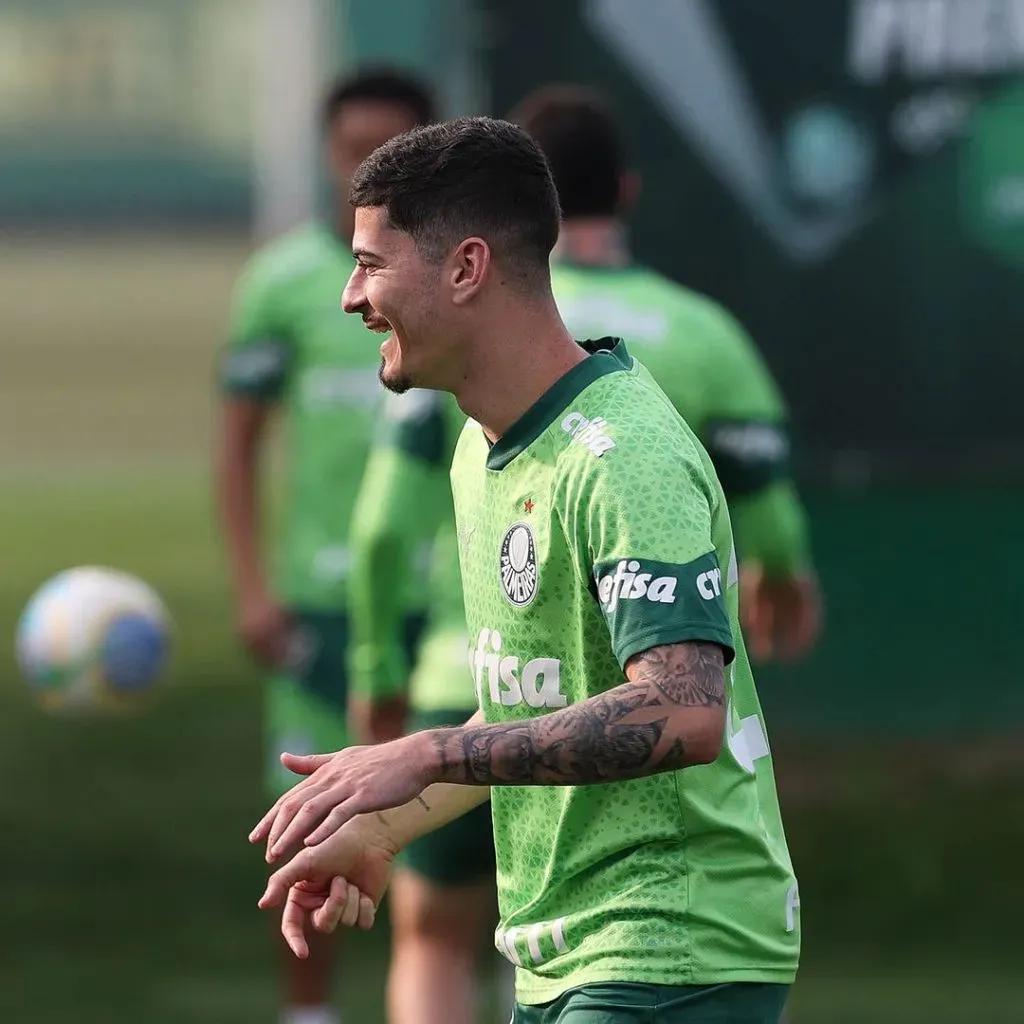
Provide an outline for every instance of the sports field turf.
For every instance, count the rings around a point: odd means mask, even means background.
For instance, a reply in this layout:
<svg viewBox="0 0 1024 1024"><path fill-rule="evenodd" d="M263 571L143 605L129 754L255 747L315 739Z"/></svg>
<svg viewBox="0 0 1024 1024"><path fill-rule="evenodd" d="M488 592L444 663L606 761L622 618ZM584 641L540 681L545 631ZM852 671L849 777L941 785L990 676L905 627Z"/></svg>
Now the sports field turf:
<svg viewBox="0 0 1024 1024"><path fill-rule="evenodd" d="M226 589L211 520L205 463L210 421L210 352L222 329L225 297L244 247L238 243L164 244L139 246L0 247L0 538L0 821L6 842L0 865L0 1018L1 1024L271 1024L275 984L265 922L255 907L264 867L244 836L263 808L258 682L232 644ZM1020 872L1024 810L1018 757L956 777L946 771L914 784L873 746L834 751L808 775L802 747L773 724L789 837L802 882L806 964L792 1004L792 1024L1001 1024L1024 1020L1024 978L1019 931L1024 909ZM112 721L66 721L35 711L14 673L10 643L17 614L34 587L54 571L80 563L106 563L139 574L161 590L176 620L176 654L172 683L147 713ZM351 979L342 996L352 1022L379 1022L386 932L349 941ZM961 763L966 755L939 747L932 750L936 764ZM825 771L835 784L809 786Z"/></svg>

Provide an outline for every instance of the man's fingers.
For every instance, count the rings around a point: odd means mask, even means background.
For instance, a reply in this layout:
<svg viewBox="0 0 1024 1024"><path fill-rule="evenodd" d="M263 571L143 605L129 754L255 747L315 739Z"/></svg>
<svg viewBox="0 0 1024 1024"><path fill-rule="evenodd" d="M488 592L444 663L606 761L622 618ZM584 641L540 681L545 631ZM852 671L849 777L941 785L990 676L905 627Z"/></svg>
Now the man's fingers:
<svg viewBox="0 0 1024 1024"><path fill-rule="evenodd" d="M341 923L346 927L350 928L356 925L359 915L360 900L362 895L356 886L349 884L347 889L346 898L341 915Z"/></svg>
<svg viewBox="0 0 1024 1024"><path fill-rule="evenodd" d="M363 930L368 930L373 926L375 919L376 908L371 898L365 895L361 895L359 906L358 927Z"/></svg>
<svg viewBox="0 0 1024 1024"><path fill-rule="evenodd" d="M332 933L339 924L348 927L357 927L364 931L370 929L375 922L376 907L372 899L342 877L335 877L332 881L330 892L323 904L313 912L312 919L314 927L319 931L326 933Z"/></svg>
<svg viewBox="0 0 1024 1024"><path fill-rule="evenodd" d="M251 842L259 842L265 838L269 840L274 833L274 829L283 811L288 821L298 807L303 804L312 791L316 791L322 783L306 777L285 793L280 796L252 831L249 838ZM279 827L283 828L284 822Z"/></svg>
<svg viewBox="0 0 1024 1024"><path fill-rule="evenodd" d="M307 850L302 850L292 859L268 877L265 891L258 904L261 909L266 909L284 902L292 885L304 880L310 875L311 852Z"/></svg>
<svg viewBox="0 0 1024 1024"><path fill-rule="evenodd" d="M747 630L747 639L751 654L758 660L767 660L772 656L774 645L774 617L766 611L752 618Z"/></svg>
<svg viewBox="0 0 1024 1024"><path fill-rule="evenodd" d="M805 656L814 645L820 635L822 615L822 605L816 582L812 579L798 579L793 581L790 594L785 602L780 601L776 612L778 621L777 630L782 657L789 661Z"/></svg>
<svg viewBox="0 0 1024 1024"><path fill-rule="evenodd" d="M252 843L258 843L268 836L275 820L280 807L285 800L288 794L283 794L272 806L249 834L249 841Z"/></svg>
<svg viewBox="0 0 1024 1024"><path fill-rule="evenodd" d="M310 799L298 809L275 838L272 831L269 843L268 858L272 860L284 855L292 846L302 843L334 805L337 812L344 808L348 795L347 788L336 787L319 797Z"/></svg>
<svg viewBox="0 0 1024 1024"><path fill-rule="evenodd" d="M815 584L808 584L807 591L801 604L800 624L798 638L801 653L805 653L813 647L821 635L824 614L823 605Z"/></svg>
<svg viewBox="0 0 1024 1024"><path fill-rule="evenodd" d="M267 836L267 861L271 862L279 857L294 843L300 842L331 805L331 801L324 801L319 804L315 803L316 799L321 793L321 783L308 779L294 788L280 804L273 822ZM312 806L323 806L323 811L316 814L306 809ZM297 831L301 834L293 835Z"/></svg>
<svg viewBox="0 0 1024 1024"><path fill-rule="evenodd" d="M332 880L329 893L322 906L315 911L312 918L314 926L317 930L326 933L332 933L336 928L343 913L348 895L348 891L351 887L343 877L336 877Z"/></svg>
<svg viewBox="0 0 1024 1024"><path fill-rule="evenodd" d="M777 632L780 626L779 610L773 595L767 587L761 586L756 593L755 599L752 603L753 619L753 627L751 631L752 649L756 657L762 660L770 660L776 654Z"/></svg>
<svg viewBox="0 0 1024 1024"><path fill-rule="evenodd" d="M258 902L259 909L267 909L271 907L279 905L286 897L288 893L288 886L284 883L274 874L269 877L266 884L264 892Z"/></svg>
<svg viewBox="0 0 1024 1024"><path fill-rule="evenodd" d="M266 666L275 667L281 664L286 647L286 642L282 634L275 631L272 635L262 631L256 634L249 634L245 636L246 645L251 655L261 664Z"/></svg>
<svg viewBox="0 0 1024 1024"><path fill-rule="evenodd" d="M805 655L813 645L817 637L819 628L817 616L814 609L805 605L796 611L791 622L787 623L783 636L783 654L789 660L795 660Z"/></svg>
<svg viewBox="0 0 1024 1024"><path fill-rule="evenodd" d="M333 753L302 755L296 755L285 751L280 756L280 761L284 767L296 774L305 775L310 775L333 758Z"/></svg>
<svg viewBox="0 0 1024 1024"><path fill-rule="evenodd" d="M299 901L297 893L289 893L282 916L281 929L282 934L295 956L301 959L307 958L309 954L308 944L305 938L304 927L306 913Z"/></svg>
<svg viewBox="0 0 1024 1024"><path fill-rule="evenodd" d="M353 799L343 804L335 805L320 824L305 838L304 842L307 847L318 845L332 836L349 820L356 814L361 812Z"/></svg>

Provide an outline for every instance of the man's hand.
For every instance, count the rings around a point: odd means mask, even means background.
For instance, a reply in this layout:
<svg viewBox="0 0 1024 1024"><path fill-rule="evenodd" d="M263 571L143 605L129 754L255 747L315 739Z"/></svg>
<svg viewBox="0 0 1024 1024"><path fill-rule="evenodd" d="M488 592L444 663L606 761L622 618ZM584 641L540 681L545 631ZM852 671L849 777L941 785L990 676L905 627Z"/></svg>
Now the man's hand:
<svg viewBox="0 0 1024 1024"><path fill-rule="evenodd" d="M333 754L298 756L286 753L281 756L282 764L290 770L307 778L280 797L249 836L251 842L267 841L267 862L273 862L303 840L311 846L324 841L355 815L398 807L418 798L424 789L434 781L435 751L429 733L417 733L393 742L371 746L350 747Z"/></svg>
<svg viewBox="0 0 1024 1024"><path fill-rule="evenodd" d="M237 613L237 630L247 649L262 664L275 668L284 665L288 656L290 638L293 622L287 612L263 592L254 592L244 596L240 601Z"/></svg>
<svg viewBox="0 0 1024 1024"><path fill-rule="evenodd" d="M308 916L315 930L327 933L333 932L339 924L367 929L372 926L377 908L389 881L395 849L381 830L375 828L371 819L359 817L349 822L325 842L314 848L304 848L291 860L271 875L259 904L261 910L284 904L281 927L283 936L296 956L302 959L309 955L304 925Z"/></svg>
<svg viewBox="0 0 1024 1024"><path fill-rule="evenodd" d="M348 705L348 723L358 743L375 744L389 742L402 737L406 730L409 705L407 696L403 694L380 698L369 698L359 695L351 695Z"/></svg>
<svg viewBox="0 0 1024 1024"><path fill-rule="evenodd" d="M278 800L249 836L252 843L267 839L267 860L272 862L299 842L311 846L321 842L356 814L385 810L418 801L429 817L440 818L422 794L433 782L480 788L496 785L585 785L636 778L713 761L720 751L725 723L724 649L715 642L687 641L654 647L631 656L625 667L627 682L577 704L528 719L486 725L477 714L463 727L422 731L389 743L303 757L285 754L280 758L287 769L309 777Z"/></svg>
<svg viewBox="0 0 1024 1024"><path fill-rule="evenodd" d="M823 616L821 596L816 576L810 572L784 577L771 578L766 575L760 565L755 564L742 567L740 581L740 607L742 626L752 658L758 661L794 661L806 655L815 644L820 634Z"/></svg>

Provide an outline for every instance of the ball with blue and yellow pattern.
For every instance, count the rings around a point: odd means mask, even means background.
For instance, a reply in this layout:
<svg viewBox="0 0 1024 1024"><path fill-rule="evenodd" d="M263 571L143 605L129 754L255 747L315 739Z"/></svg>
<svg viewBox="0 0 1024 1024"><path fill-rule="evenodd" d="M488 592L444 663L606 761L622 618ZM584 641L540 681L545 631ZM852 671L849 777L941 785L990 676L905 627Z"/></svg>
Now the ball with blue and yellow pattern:
<svg viewBox="0 0 1024 1024"><path fill-rule="evenodd" d="M170 619L161 597L147 583L130 574L99 566L82 566L63 571L45 582L28 601L17 627L16 648L20 670L42 706L48 710L69 711L135 707L157 685L164 673L170 649Z"/></svg>

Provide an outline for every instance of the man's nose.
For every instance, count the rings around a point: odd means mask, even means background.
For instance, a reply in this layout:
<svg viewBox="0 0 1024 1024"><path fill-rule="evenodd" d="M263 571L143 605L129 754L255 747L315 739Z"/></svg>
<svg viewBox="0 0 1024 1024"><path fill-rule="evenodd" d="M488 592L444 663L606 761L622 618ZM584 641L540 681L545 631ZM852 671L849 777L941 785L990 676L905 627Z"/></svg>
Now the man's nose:
<svg viewBox="0 0 1024 1024"><path fill-rule="evenodd" d="M355 313L366 304L365 291L363 284L363 274L361 268L357 266L353 271L348 280L342 294L341 301L342 310L346 313Z"/></svg>

